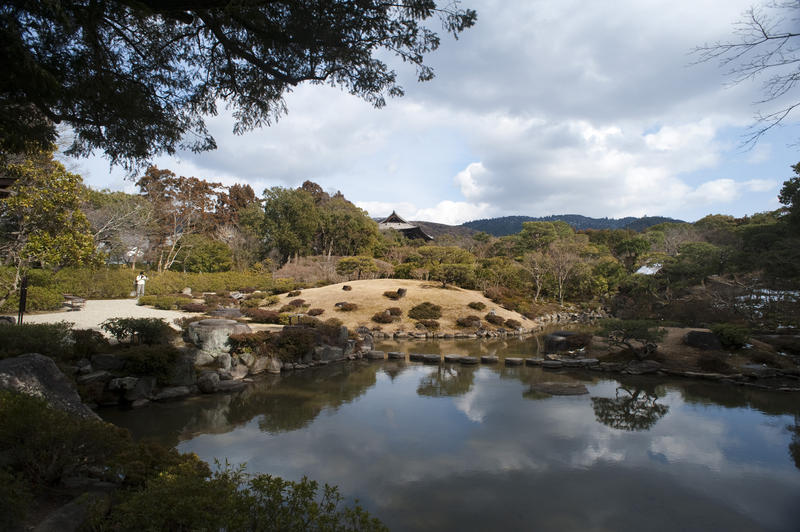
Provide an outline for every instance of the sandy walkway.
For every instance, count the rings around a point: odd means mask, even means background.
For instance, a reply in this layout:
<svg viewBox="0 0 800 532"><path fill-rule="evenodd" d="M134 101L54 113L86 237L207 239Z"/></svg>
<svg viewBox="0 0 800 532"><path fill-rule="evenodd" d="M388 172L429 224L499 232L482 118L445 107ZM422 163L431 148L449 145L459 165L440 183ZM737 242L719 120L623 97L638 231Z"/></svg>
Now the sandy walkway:
<svg viewBox="0 0 800 532"><path fill-rule="evenodd" d="M179 317L183 317L191 314L187 312L162 310L136 305L136 299L117 299L113 300L87 300L84 308L76 311L64 311L48 313L26 314L22 323L47 323L65 321L74 323L74 329L94 329L99 330L99 325L107 319L119 317L154 318L162 318L174 327L173 320Z"/></svg>

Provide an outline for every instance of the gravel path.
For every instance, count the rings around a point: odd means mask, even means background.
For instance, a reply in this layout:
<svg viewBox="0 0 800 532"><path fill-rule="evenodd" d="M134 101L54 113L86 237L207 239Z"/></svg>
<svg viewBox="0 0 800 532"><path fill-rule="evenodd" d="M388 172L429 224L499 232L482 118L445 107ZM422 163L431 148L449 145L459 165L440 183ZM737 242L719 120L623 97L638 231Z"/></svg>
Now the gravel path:
<svg viewBox="0 0 800 532"><path fill-rule="evenodd" d="M162 318L175 328L178 328L172 323L175 318L183 317L191 314L186 312L170 310L161 310L149 307L136 305L136 299L97 300L87 300L84 308L76 311L64 311L48 313L26 314L22 323L47 323L65 321L74 323L74 329L94 329L99 330L99 326L105 319L120 317L151 318Z"/></svg>

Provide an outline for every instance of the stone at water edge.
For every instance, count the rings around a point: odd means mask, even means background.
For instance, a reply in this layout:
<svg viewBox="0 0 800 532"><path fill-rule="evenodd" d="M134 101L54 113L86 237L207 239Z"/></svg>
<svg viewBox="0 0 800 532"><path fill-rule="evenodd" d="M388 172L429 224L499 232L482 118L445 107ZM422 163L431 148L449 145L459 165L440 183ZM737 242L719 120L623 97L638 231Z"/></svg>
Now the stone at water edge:
<svg viewBox="0 0 800 532"><path fill-rule="evenodd" d="M446 354L444 357L444 361L450 363L455 363L459 362L461 358L465 355L455 354Z"/></svg>
<svg viewBox="0 0 800 532"><path fill-rule="evenodd" d="M365 354L365 358L369 360L384 360L385 358L385 352L381 351L371 350Z"/></svg>
<svg viewBox="0 0 800 532"><path fill-rule="evenodd" d="M200 366L206 365L216 361L219 356L228 355L230 347L227 342L231 334L241 334L251 332L251 328L246 324L239 323L233 320L219 319L206 319L188 324L186 335L188 340L200 349L196 354L195 365Z"/></svg>
<svg viewBox="0 0 800 532"><path fill-rule="evenodd" d="M506 357L504 360L505 365L508 366L519 366L523 364L524 360L523 358L510 357Z"/></svg>
<svg viewBox="0 0 800 532"><path fill-rule="evenodd" d="M480 357L481 364L482 363L487 364L491 364L498 363L499 361L499 357L495 356L487 355L485 355Z"/></svg>
<svg viewBox="0 0 800 532"><path fill-rule="evenodd" d="M478 358L469 356L464 356L458 361L463 365L474 365L478 364Z"/></svg>
<svg viewBox="0 0 800 532"><path fill-rule="evenodd" d="M442 361L440 355L436 354L424 354L423 357L422 361L427 364L438 364Z"/></svg>
<svg viewBox="0 0 800 532"><path fill-rule="evenodd" d="M40 354L26 354L16 357L0 360L0 389L15 391L26 395L43 398L55 408L83 418L92 419L99 418L90 408L83 404L74 386L58 368L52 359Z"/></svg>
<svg viewBox="0 0 800 532"><path fill-rule="evenodd" d="M206 393L213 393L218 391L221 381L219 375L214 371L206 371L198 378L197 385L201 392Z"/></svg>
<svg viewBox="0 0 800 532"><path fill-rule="evenodd" d="M391 359L399 360L400 359L404 360L405 358L405 354L400 352L389 352L388 354L388 358Z"/></svg>

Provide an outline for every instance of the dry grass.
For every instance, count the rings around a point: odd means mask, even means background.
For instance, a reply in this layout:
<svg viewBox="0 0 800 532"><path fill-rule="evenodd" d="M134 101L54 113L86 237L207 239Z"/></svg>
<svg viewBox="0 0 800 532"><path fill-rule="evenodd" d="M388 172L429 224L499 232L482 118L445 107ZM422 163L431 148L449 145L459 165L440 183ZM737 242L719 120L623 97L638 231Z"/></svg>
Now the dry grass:
<svg viewBox="0 0 800 532"><path fill-rule="evenodd" d="M415 331L415 321L408 318L408 310L417 304L427 301L442 306L442 316L439 320L441 327L438 332L464 332L455 326L455 320L460 317L476 313L467 306L471 301L480 301L486 303L486 309L482 313L494 310L496 314L506 319L512 318L520 322L526 329L531 322L516 312L503 309L485 297L480 292L449 286L444 290L439 283L410 280L388 279L350 281L318 288L304 289L299 297L303 298L313 308L321 308L325 310L321 319L336 317L350 328L365 326L371 329L379 326L370 319L372 315L392 307L399 307L402 311L401 319L394 323L380 326L385 333L398 330ZM405 296L398 300L391 300L383 296L383 292L404 287L407 291ZM337 311L334 305L338 302L348 302L358 304L357 311L345 312ZM284 294L280 296L279 306L285 304L291 299ZM344 291L341 287L346 284L352 287L352 291ZM483 326L490 326L484 322Z"/></svg>

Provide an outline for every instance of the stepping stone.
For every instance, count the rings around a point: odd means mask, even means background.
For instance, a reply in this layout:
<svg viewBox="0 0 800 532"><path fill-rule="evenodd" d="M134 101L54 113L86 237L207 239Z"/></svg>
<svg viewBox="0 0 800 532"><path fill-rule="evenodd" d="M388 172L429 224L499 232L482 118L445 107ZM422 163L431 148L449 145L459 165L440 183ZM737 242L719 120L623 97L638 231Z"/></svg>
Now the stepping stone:
<svg viewBox="0 0 800 532"><path fill-rule="evenodd" d="M486 364L490 364L497 363L499 359L497 356L485 355L480 357L481 362Z"/></svg>
<svg viewBox="0 0 800 532"><path fill-rule="evenodd" d="M438 364L442 361L440 355L436 354L427 354L423 356L423 362L427 364Z"/></svg>
<svg viewBox="0 0 800 532"><path fill-rule="evenodd" d="M458 361L463 365L474 365L478 364L478 358L469 356L464 356Z"/></svg>
<svg viewBox="0 0 800 532"><path fill-rule="evenodd" d="M424 361L424 354L416 353L410 353L409 356L409 360L412 361Z"/></svg>
<svg viewBox="0 0 800 532"><path fill-rule="evenodd" d="M539 358L526 358L525 362L527 366L541 366L543 359Z"/></svg>
<svg viewBox="0 0 800 532"><path fill-rule="evenodd" d="M511 357L513 358L505 358L505 365L508 366L519 366L523 365L525 359L521 358Z"/></svg>
<svg viewBox="0 0 800 532"><path fill-rule="evenodd" d="M445 362L454 363L459 362L459 360L465 355L453 354L448 354L444 356L444 360Z"/></svg>
<svg viewBox="0 0 800 532"><path fill-rule="evenodd" d="M384 360L385 356L385 352L381 351L374 350L367 352L365 356L368 360Z"/></svg>
<svg viewBox="0 0 800 532"><path fill-rule="evenodd" d="M584 359L579 359L581 366L586 367L597 365L599 362L599 360L595 358L582 358Z"/></svg>
<svg viewBox="0 0 800 532"><path fill-rule="evenodd" d="M389 352L388 354L388 358L391 359L400 359L404 360L405 358L405 354L400 352Z"/></svg>
<svg viewBox="0 0 800 532"><path fill-rule="evenodd" d="M555 369L562 368L564 364L560 361L548 360L544 360L541 364L542 367L548 369Z"/></svg>

